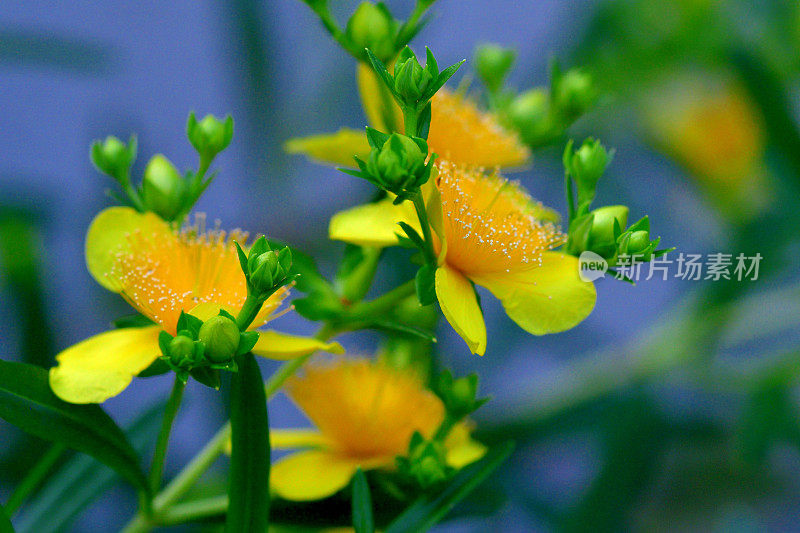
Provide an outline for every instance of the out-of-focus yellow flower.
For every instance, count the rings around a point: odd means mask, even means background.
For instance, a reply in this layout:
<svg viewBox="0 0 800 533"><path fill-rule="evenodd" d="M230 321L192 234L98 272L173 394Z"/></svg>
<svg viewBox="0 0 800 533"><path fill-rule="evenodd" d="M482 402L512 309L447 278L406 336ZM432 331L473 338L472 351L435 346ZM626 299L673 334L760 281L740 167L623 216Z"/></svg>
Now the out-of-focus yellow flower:
<svg viewBox="0 0 800 533"><path fill-rule="evenodd" d="M743 90L728 83L693 79L682 81L657 94L648 104L646 110L646 124L655 144L685 167L711 195L715 201L736 211L739 215L756 210L765 197L763 161L765 142L762 122Z"/></svg>
<svg viewBox="0 0 800 533"><path fill-rule="evenodd" d="M101 212L90 225L86 242L86 261L90 273L104 287L119 294L139 312L157 324L152 326L118 329L99 334L64 350L55 357L59 365L50 370L50 386L59 397L73 403L98 403L118 394L127 387L133 377L154 362L160 354L158 335L162 329L175 336L179 316L183 310L205 320L223 309L235 315L241 308L247 296L246 282L237 258L233 240L244 243L248 235L237 230L229 234L217 229L207 231L199 224L177 232L153 213L139 213L127 207L112 207ZM264 332L252 352L268 357L286 359L319 349L341 351L341 346L274 332ZM288 293L284 287L267 300L252 325L252 329L263 326L276 311Z"/></svg>
<svg viewBox="0 0 800 533"><path fill-rule="evenodd" d="M291 379L286 386L287 393L315 425L317 430L272 430L271 435L272 448L303 448L279 460L272 467L271 482L274 492L282 498L299 501L315 500L330 496L346 486L357 469L394 469L396 456L407 454L410 438L416 430L426 437L431 437L444 419L445 409L440 399L425 387L417 375L367 360L340 360L332 363L313 365L307 368L303 376ZM448 463L455 468L460 468L482 457L486 451L484 446L470 438L467 424L458 424L445 441Z"/></svg>
<svg viewBox="0 0 800 533"><path fill-rule="evenodd" d="M427 141L431 152L435 152L441 157L458 164L487 167L514 168L524 166L529 159L530 152L513 133L502 128L494 115L481 111L473 101L466 97L443 88L431 100L431 123ZM302 153L319 161L353 166L353 155L365 159L370 152L364 132L345 128L334 134L295 139L287 141L286 148L290 153ZM401 130L403 123L402 113L388 92L382 96L380 83L371 68L359 63L357 77L364 110L371 125L380 131L387 132L391 129L386 121L391 122ZM387 108L391 110L389 118L384 116Z"/></svg>
<svg viewBox="0 0 800 533"><path fill-rule="evenodd" d="M550 250L563 243L563 236L551 222L557 217L553 212L532 199L518 183L511 182L496 174L488 174L440 160L437 164L438 174L425 187L430 222L437 239L438 267L435 280L436 294L445 317L476 354L484 355L486 347L486 328L472 283L484 286L502 302L508 316L528 332L537 335L559 332L572 328L588 316L594 306L596 295L593 284L579 279L577 258ZM362 245L397 245L398 222L403 221L420 229L414 210L405 202L393 207L391 198L336 214L330 222L330 238Z"/></svg>

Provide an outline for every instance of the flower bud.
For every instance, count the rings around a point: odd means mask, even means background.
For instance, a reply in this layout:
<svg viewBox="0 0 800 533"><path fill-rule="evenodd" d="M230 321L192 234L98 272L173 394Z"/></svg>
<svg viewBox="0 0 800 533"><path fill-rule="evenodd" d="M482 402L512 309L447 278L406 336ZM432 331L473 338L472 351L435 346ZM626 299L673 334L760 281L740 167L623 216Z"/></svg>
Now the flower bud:
<svg viewBox="0 0 800 533"><path fill-rule="evenodd" d="M209 114L204 117L200 122L197 122L194 112L189 115L187 126L187 135L191 144L201 156L209 160L214 158L217 154L225 149L230 144L233 134L233 118L229 115L225 118L224 122L213 115Z"/></svg>
<svg viewBox="0 0 800 533"><path fill-rule="evenodd" d="M103 142L99 141L95 141L92 146L90 155L93 163L97 169L104 173L119 180L127 171L133 163L136 157L137 145L135 137L132 137L130 141L127 145L115 136L108 136Z"/></svg>
<svg viewBox="0 0 800 533"><path fill-rule="evenodd" d="M422 67L415 58L410 58L395 68L395 90L405 99L410 102L415 102L419 100L424 93L427 86L431 80L430 75L426 73Z"/></svg>
<svg viewBox="0 0 800 533"><path fill-rule="evenodd" d="M617 241L614 232L614 220L618 223L621 231L624 231L628 223L628 207L623 205L609 205L607 206L598 208L593 211L594 219L592 223L592 229L589 238L590 246L609 243L613 244Z"/></svg>
<svg viewBox="0 0 800 533"><path fill-rule="evenodd" d="M501 87L504 80L515 60L516 52L512 49L503 47L493 44L486 44L478 47L475 54L475 68L477 73L490 91L496 91Z"/></svg>
<svg viewBox="0 0 800 533"><path fill-rule="evenodd" d="M574 120L587 111L594 102L596 95L590 75L577 69L572 69L563 74L553 88L553 98L556 106L560 113L570 121Z"/></svg>
<svg viewBox="0 0 800 533"><path fill-rule="evenodd" d="M362 51L366 48L370 49L378 58L385 62L390 61L394 56L396 49L395 43L396 23L384 5L378 6L368 1L364 1L358 7L347 23L345 33L348 38Z"/></svg>
<svg viewBox="0 0 800 533"><path fill-rule="evenodd" d="M367 162L367 169L377 182L387 190L398 194L407 188L420 186L426 181L429 175L429 170L426 166L427 150L423 151L419 144L409 137L398 133L393 133L384 143L380 149L374 148Z"/></svg>
<svg viewBox="0 0 800 533"><path fill-rule="evenodd" d="M211 318L204 322L199 331L198 336L198 340L204 344L205 348L204 354L207 359L213 363L224 363L231 360L235 356L240 340L240 332L236 323L229 318L224 316L219 315Z"/></svg>
<svg viewBox="0 0 800 533"><path fill-rule="evenodd" d="M517 131L524 142L533 147L543 146L549 143L560 135L561 131L555 122L550 109L549 95L542 89L532 89L517 96L511 103L507 111L507 116L513 127Z"/></svg>
<svg viewBox="0 0 800 533"><path fill-rule="evenodd" d="M179 172L169 160L161 154L157 154L149 161L144 173L142 188L142 197L148 209L154 212L164 219L169 221L174 219L183 209L186 189L186 184Z"/></svg>
<svg viewBox="0 0 800 533"><path fill-rule="evenodd" d="M412 438L412 445L409 451L409 455L405 473L414 479L419 486L426 489L438 484L447 480L451 472L446 461L446 456L443 444L437 441L433 440L428 441L420 439L414 444Z"/></svg>
<svg viewBox="0 0 800 533"><path fill-rule="evenodd" d="M262 294L271 294L276 289L286 284L289 278L292 265L291 250L287 247L274 251L269 248L266 238L262 237L254 243L247 261L248 275L248 281L255 292Z"/></svg>
<svg viewBox="0 0 800 533"><path fill-rule="evenodd" d="M191 368L194 362L194 341L188 337L182 335L178 335L169 342L169 356L171 364L178 368L187 369Z"/></svg>
<svg viewBox="0 0 800 533"><path fill-rule="evenodd" d="M570 144L564 158L564 163L567 170L574 179L578 185L579 202L582 196L593 196L597 182L604 172L611 160L612 156L598 140L587 138L579 149L572 153Z"/></svg>

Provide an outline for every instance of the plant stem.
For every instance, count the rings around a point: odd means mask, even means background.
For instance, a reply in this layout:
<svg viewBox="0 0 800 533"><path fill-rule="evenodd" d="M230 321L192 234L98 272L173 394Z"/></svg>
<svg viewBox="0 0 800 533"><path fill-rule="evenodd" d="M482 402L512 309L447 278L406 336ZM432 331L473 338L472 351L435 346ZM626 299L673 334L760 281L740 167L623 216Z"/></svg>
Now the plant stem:
<svg viewBox="0 0 800 533"><path fill-rule="evenodd" d="M404 130L404 134L408 136L419 136L418 127L418 114L416 109L412 107L403 106Z"/></svg>
<svg viewBox="0 0 800 533"><path fill-rule="evenodd" d="M149 475L149 484L153 494L157 493L160 488L166 456L171 430L182 400L185 387L185 383L176 375L172 390L164 411L161 427L157 439L151 467Z"/></svg>
<svg viewBox="0 0 800 533"><path fill-rule="evenodd" d="M261 308L265 300L252 294L248 290L248 294L246 300L236 318L236 323L240 330L241 331L246 331L257 315Z"/></svg>
<svg viewBox="0 0 800 533"><path fill-rule="evenodd" d="M40 459L17 486L9 498L5 506L5 510L9 516L13 515L19 508L29 495L30 496L43 480L61 457L66 448L63 444L55 443L50 448Z"/></svg>
<svg viewBox="0 0 800 533"><path fill-rule="evenodd" d="M371 301L358 303L352 309L347 318L355 322L361 320L373 318L381 315L395 307L400 301L415 293L415 280L409 280L409 281L395 288L383 295ZM290 364L296 360L289 362Z"/></svg>
<svg viewBox="0 0 800 533"><path fill-rule="evenodd" d="M181 504L175 506L164 514L161 523L166 526L182 524L202 518L221 515L227 513L228 503L228 495L220 495L216 496L195 500Z"/></svg>

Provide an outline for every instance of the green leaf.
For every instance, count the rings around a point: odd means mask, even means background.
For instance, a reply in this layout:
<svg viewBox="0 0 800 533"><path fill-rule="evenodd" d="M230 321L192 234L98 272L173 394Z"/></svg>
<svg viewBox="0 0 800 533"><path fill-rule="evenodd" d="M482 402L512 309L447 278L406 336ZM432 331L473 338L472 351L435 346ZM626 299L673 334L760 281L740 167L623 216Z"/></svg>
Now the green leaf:
<svg viewBox="0 0 800 533"><path fill-rule="evenodd" d="M69 529L69 525L83 510L111 487L119 478L115 472L89 456L78 454L69 460L48 479L48 483L23 506L17 524L18 533L55 533ZM140 453L145 453L152 444L159 428L164 405L162 401L146 410L129 425L127 435L135 449ZM70 495L65 499L64 494Z"/></svg>
<svg viewBox="0 0 800 533"><path fill-rule="evenodd" d="M207 367L198 367L193 369L189 372L191 376L200 383L212 389L219 390L221 385L219 370Z"/></svg>
<svg viewBox="0 0 800 533"><path fill-rule="evenodd" d="M10 519L2 505L0 505L0 533L14 533L14 529L11 523Z"/></svg>
<svg viewBox="0 0 800 533"><path fill-rule="evenodd" d="M468 495L506 460L514 448L513 442L507 442L493 448L479 461L463 469L447 485L445 489L435 494L421 497L387 527L386 533L418 533L426 532L443 518L460 501Z"/></svg>
<svg viewBox="0 0 800 533"><path fill-rule="evenodd" d="M417 272L415 278L415 286L418 299L421 305L432 305L437 299L435 288L435 280L436 264L426 263Z"/></svg>
<svg viewBox="0 0 800 533"><path fill-rule="evenodd" d="M366 52L369 60L373 68L379 77L394 96L397 97L397 94L394 88L394 83L392 78L385 66L373 53L371 50L367 49Z"/></svg>
<svg viewBox="0 0 800 533"><path fill-rule="evenodd" d="M229 478L229 504L226 525L226 530L232 532L264 532L268 529L270 500L269 488L270 452L269 430L266 395L259 367L252 353L238 357L239 371L233 375L230 400L231 442L232 447Z"/></svg>
<svg viewBox="0 0 800 533"><path fill-rule="evenodd" d="M378 130L370 127L366 127L366 136L370 147L380 149L391 136Z"/></svg>
<svg viewBox="0 0 800 533"><path fill-rule="evenodd" d="M370 489L365 475L362 469L358 468L353 479L352 494L352 523L355 533L374 533L374 525Z"/></svg>
<svg viewBox="0 0 800 533"><path fill-rule="evenodd" d="M437 342L437 339L433 333L426 329L415 326L404 324L390 320L377 320L369 324L368 327L378 330L412 335L423 339L430 342Z"/></svg>
<svg viewBox="0 0 800 533"><path fill-rule="evenodd" d="M345 252L335 278L335 286L338 294L352 303L362 300L370 289L382 252L382 248L356 246L349 244L345 247Z"/></svg>
<svg viewBox="0 0 800 533"><path fill-rule="evenodd" d="M76 405L67 403L56 397L50 389L47 370L31 365L0 361L0 417L27 432L44 439L62 443L69 447L92 456L116 470L141 491L148 491L147 481L140 467L139 458L121 430L99 405Z"/></svg>
<svg viewBox="0 0 800 533"><path fill-rule="evenodd" d="M125 328L137 328L155 325L155 322L141 314L137 313L132 314L121 317L113 321L113 327L118 329Z"/></svg>

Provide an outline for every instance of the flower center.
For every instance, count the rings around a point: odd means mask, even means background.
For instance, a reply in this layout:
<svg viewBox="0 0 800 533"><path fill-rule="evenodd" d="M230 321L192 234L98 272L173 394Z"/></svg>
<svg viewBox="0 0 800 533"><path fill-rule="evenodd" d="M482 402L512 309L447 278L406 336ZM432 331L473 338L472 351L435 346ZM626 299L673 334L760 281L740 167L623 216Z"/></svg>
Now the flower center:
<svg viewBox="0 0 800 533"><path fill-rule="evenodd" d="M248 233L237 230L228 233L217 228L206 231L203 216L198 216L194 225L185 228L178 233L170 232L145 233L137 231L127 235L129 247L125 252L119 252L108 276L118 282L122 288L121 295L138 311L163 326L166 331L174 335L181 311L189 312L200 303L213 303L234 313L240 309L247 296L246 282L238 261L233 241L244 244ZM265 304L266 311L271 312L279 305L283 294L277 294Z"/></svg>
<svg viewBox="0 0 800 533"><path fill-rule="evenodd" d="M441 400L423 386L415 376L366 360L341 360L333 363L308 367L304 375L288 382L287 389L289 395L339 452L355 458L389 458L406 453L411 437L416 430L429 437L443 420L444 410Z"/></svg>
<svg viewBox="0 0 800 533"><path fill-rule="evenodd" d="M541 203L534 201L518 183L507 180L497 174L487 175L480 170L461 167L445 161L437 163L439 171L436 183L441 195L444 215L444 226L447 243L446 262L466 275L527 270L540 265L542 253L564 242L564 237L552 224L541 220L547 210Z"/></svg>

